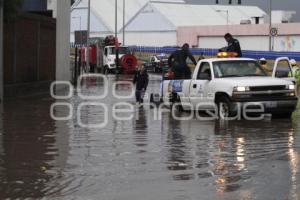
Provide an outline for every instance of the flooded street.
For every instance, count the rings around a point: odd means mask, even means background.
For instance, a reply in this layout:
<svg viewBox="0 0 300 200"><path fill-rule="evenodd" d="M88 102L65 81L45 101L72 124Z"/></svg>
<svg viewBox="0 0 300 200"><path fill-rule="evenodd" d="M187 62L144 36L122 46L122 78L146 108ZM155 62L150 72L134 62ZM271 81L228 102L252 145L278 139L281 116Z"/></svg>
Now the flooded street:
<svg viewBox="0 0 300 200"><path fill-rule="evenodd" d="M76 91L70 100L56 100L48 96L27 97L15 100L8 100L4 106L0 122L0 199L71 199L94 200L208 200L212 199L231 200L271 200L300 199L300 180L299 171L300 135L298 111L293 115L293 119L277 119L258 121L201 121L195 118L185 121L176 120L167 112L162 113L161 120L154 119L154 110L147 105L137 108L134 98L120 99L112 97L112 88L117 79L111 74L108 83L108 97L102 100L83 100ZM64 121L53 120L50 115L50 109L54 102L70 103L73 114L72 118ZM132 104L135 110L133 119L124 121L116 120L112 111L115 104L121 102ZM102 84L93 79L86 81L81 93L87 95L102 94ZM159 76L152 76L147 92L158 92L160 87ZM84 124L92 124L101 123L107 119L107 126L99 128L82 127L78 123L78 118ZM116 92L121 95L129 94L129 85L116 85ZM57 116L66 116L68 109L58 106L53 113ZM85 102L101 103L108 106L106 114L102 107L83 104ZM132 77L122 76L117 80L128 81ZM76 113L80 110L80 116Z"/></svg>

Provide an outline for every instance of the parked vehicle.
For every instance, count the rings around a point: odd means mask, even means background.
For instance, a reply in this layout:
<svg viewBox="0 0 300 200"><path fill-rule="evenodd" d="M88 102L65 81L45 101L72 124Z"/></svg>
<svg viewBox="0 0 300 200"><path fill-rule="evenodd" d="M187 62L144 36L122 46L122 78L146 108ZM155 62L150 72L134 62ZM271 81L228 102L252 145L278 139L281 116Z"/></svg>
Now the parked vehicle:
<svg viewBox="0 0 300 200"><path fill-rule="evenodd" d="M237 111L237 105L243 105L250 103L257 105L262 105L265 113L271 113L274 115L279 115L288 117L295 110L298 100L295 89L294 78L287 76L291 70L288 58L281 58L277 59L273 68L272 78L266 73L256 60L245 58L214 58L212 59L206 59L199 61L193 73L192 79L188 80L164 80L161 93L163 103L171 106L175 103L183 110L214 109L209 105L217 105L219 116L233 116Z"/></svg>
<svg viewBox="0 0 300 200"><path fill-rule="evenodd" d="M159 54L161 55L156 55L149 57L149 61L148 59L144 64L148 71L151 71L156 73L164 71L168 68L168 57L164 54Z"/></svg>
<svg viewBox="0 0 300 200"><path fill-rule="evenodd" d="M137 65L137 61L136 57L130 54L130 49L126 46L119 46L118 43L116 48L117 39L112 36L109 36L105 38L98 37L100 38L90 38L90 50L89 54L90 68L90 72L96 72L94 71L105 73L105 74L115 72L118 70L124 73L133 73L135 70ZM86 67L87 53L87 48L85 47L80 50L81 54L82 65ZM120 68L117 69L116 63L117 53L118 49L119 64Z"/></svg>

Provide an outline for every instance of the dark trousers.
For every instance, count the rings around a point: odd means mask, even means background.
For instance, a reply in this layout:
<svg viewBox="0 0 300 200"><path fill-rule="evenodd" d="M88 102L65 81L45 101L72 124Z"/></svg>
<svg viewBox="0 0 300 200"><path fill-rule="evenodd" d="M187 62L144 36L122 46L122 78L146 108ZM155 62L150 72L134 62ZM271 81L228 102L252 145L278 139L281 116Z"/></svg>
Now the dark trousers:
<svg viewBox="0 0 300 200"><path fill-rule="evenodd" d="M135 94L136 98L136 102L141 103L143 103L144 91L142 90L136 90Z"/></svg>
<svg viewBox="0 0 300 200"><path fill-rule="evenodd" d="M175 80L184 79L191 79L191 72L189 68L187 67L183 67L181 68L177 68L173 70L174 74L174 78Z"/></svg>

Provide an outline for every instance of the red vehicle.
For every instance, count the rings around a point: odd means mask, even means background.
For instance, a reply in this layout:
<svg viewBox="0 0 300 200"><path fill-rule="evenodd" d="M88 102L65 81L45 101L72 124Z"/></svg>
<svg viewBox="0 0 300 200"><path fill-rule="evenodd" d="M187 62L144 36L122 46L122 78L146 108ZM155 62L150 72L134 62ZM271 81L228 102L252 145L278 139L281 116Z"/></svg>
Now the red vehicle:
<svg viewBox="0 0 300 200"><path fill-rule="evenodd" d="M120 46L117 40L112 36L108 36L105 38L90 38L90 48L89 57L90 67L89 72L96 72L94 71L105 73L105 74L120 71L118 72L125 73L133 73L135 70L137 65L137 61L136 57L130 54L128 47L124 46ZM87 53L87 48L80 49L82 65L86 67ZM116 66L116 55L118 49L119 55L119 67Z"/></svg>

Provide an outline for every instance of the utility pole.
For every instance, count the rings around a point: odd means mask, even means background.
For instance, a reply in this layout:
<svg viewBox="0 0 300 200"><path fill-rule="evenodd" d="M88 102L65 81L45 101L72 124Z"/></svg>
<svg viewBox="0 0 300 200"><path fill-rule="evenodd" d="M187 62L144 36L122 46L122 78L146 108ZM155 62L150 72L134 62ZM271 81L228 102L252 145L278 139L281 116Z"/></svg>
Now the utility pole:
<svg viewBox="0 0 300 200"><path fill-rule="evenodd" d="M123 45L125 45L125 0L123 0Z"/></svg>
<svg viewBox="0 0 300 200"><path fill-rule="evenodd" d="M87 60L86 58L87 69L89 72L90 68L90 52L89 49L90 51L89 47L90 49L89 45L90 31L90 13L91 7L91 3L90 1L92 0L88 0L88 10L87 25Z"/></svg>
<svg viewBox="0 0 300 200"><path fill-rule="evenodd" d="M118 42L117 37L118 39L118 28L117 24L118 18L117 19L118 15L117 13L118 11L118 7L117 0L115 0L115 38ZM119 70L119 49L117 48L117 44L115 47L116 55L116 64L117 74Z"/></svg>
<svg viewBox="0 0 300 200"><path fill-rule="evenodd" d="M3 14L4 0L0 0L0 105L3 104L3 92L4 88L3 73L4 72L3 67L3 24L4 16Z"/></svg>
<svg viewBox="0 0 300 200"><path fill-rule="evenodd" d="M118 29L117 24L117 20L118 22L117 16L118 18L117 11L117 6L118 8L117 0L115 0L115 36L117 39L117 31L118 33L117 27Z"/></svg>
<svg viewBox="0 0 300 200"><path fill-rule="evenodd" d="M272 0L269 0L269 19L270 17L269 26L268 34L269 36L269 51L272 51L272 37L270 32L272 28Z"/></svg>

